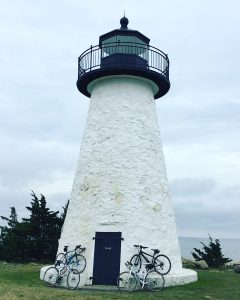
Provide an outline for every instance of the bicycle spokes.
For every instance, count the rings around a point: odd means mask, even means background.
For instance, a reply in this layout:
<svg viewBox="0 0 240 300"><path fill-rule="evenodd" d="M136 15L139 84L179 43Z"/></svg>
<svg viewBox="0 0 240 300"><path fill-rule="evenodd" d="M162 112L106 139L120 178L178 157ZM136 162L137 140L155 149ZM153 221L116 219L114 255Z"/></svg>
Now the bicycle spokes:
<svg viewBox="0 0 240 300"><path fill-rule="evenodd" d="M117 284L118 288L120 291L131 292L136 288L137 282L135 277L129 272L124 272L120 274L117 280Z"/></svg>
<svg viewBox="0 0 240 300"><path fill-rule="evenodd" d="M171 266L171 262L169 258L167 256L163 255L159 255L155 258L154 263L154 269L160 274L165 275L170 272Z"/></svg>

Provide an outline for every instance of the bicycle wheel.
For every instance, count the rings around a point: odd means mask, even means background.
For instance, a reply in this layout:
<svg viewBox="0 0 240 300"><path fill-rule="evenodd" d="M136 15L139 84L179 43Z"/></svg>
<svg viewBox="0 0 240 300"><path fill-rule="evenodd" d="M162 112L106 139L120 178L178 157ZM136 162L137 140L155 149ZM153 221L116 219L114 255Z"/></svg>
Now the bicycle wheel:
<svg viewBox="0 0 240 300"><path fill-rule="evenodd" d="M58 264L62 266L63 265L66 263L66 257L64 253L60 253L56 256L55 265L58 261Z"/></svg>
<svg viewBox="0 0 240 300"><path fill-rule="evenodd" d="M146 276L145 283L148 289L152 291L159 291L164 288L165 282L163 275L153 270L154 271L149 271Z"/></svg>
<svg viewBox="0 0 240 300"><path fill-rule="evenodd" d="M130 262L133 266L133 268L135 272L139 272L141 268L142 264L142 261L140 255L136 254L134 255L133 255L130 261Z"/></svg>
<svg viewBox="0 0 240 300"><path fill-rule="evenodd" d="M117 280L117 286L120 291L125 292L131 292L135 290L137 283L137 281L134 275L129 272L125 271L120 274Z"/></svg>
<svg viewBox="0 0 240 300"><path fill-rule="evenodd" d="M77 266L76 265L77 270L81 273L85 270L86 266L86 259L83 255L79 254L78 254L76 258Z"/></svg>
<svg viewBox="0 0 240 300"><path fill-rule="evenodd" d="M155 271L159 273L160 274L164 275L168 274L171 269L171 262L169 258L165 255L159 254L161 255L156 256L154 260L154 267Z"/></svg>
<svg viewBox="0 0 240 300"><path fill-rule="evenodd" d="M52 287L56 285L58 278L59 280L59 272L57 268L53 267L49 267L44 274L43 280L46 286Z"/></svg>
<svg viewBox="0 0 240 300"><path fill-rule="evenodd" d="M67 284L69 289L73 290L77 288L79 284L80 280L80 274L78 270L76 269L71 269L68 274L67 277Z"/></svg>

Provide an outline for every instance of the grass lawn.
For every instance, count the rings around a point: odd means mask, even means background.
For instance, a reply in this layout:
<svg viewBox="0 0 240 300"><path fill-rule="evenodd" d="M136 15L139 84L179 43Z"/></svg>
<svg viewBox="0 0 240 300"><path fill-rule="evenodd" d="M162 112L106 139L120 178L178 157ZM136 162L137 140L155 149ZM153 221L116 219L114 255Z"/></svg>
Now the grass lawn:
<svg viewBox="0 0 240 300"><path fill-rule="evenodd" d="M210 271L199 271L198 274L199 278L198 282L182 286L165 288L164 290L156 293L147 291L139 292L134 292L130 294L117 292L88 291L84 290L70 291L65 289L55 288L47 288L39 278L39 273L41 265L25 264L27 265L15 264L4 264L0 263L0 300L16 300L20 299L25 300L65 300L99 300L122 299L131 299L135 300L148 299L150 300L159 299L167 300L172 299L189 299L193 300L197 299L222 300L240 300L240 275L229 271L218 271L214 270Z"/></svg>

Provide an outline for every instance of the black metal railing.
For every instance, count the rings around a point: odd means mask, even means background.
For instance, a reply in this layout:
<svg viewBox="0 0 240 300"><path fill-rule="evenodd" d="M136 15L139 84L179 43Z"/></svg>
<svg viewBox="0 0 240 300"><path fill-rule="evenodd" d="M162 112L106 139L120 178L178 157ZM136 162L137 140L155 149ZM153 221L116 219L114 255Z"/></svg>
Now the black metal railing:
<svg viewBox="0 0 240 300"><path fill-rule="evenodd" d="M116 69L120 68L129 69L144 69L154 71L160 74L168 80L169 80L169 60L167 55L160 50L154 47L148 45L142 44L122 42L115 43L107 43L100 45L92 46L88 49L82 53L78 60L78 80L87 73L99 69Z"/></svg>

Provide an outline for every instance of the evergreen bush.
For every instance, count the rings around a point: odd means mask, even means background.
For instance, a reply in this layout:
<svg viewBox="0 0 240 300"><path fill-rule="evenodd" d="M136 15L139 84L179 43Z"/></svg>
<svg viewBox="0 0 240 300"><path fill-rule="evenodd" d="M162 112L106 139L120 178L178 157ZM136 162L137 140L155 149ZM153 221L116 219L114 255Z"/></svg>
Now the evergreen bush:
<svg viewBox="0 0 240 300"><path fill-rule="evenodd" d="M195 248L194 249L196 253L192 252L192 255L196 261L204 260L207 264L210 267L214 268L218 268L223 266L227 263L233 260L227 258L222 254L222 250L220 245L220 241L216 238L214 242L212 238L209 234L209 241L208 245L202 242L200 243L204 246L202 250Z"/></svg>

